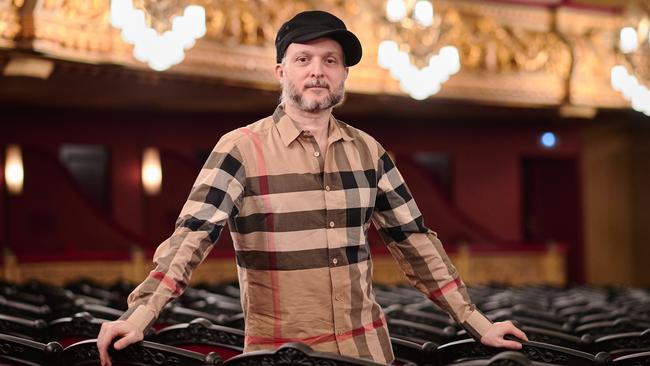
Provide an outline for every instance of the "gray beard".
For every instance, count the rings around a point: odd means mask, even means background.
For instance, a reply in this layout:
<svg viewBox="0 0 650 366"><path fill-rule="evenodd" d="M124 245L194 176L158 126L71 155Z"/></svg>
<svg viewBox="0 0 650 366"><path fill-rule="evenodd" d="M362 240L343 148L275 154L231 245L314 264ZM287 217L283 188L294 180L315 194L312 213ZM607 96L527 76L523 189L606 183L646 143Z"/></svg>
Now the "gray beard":
<svg viewBox="0 0 650 366"><path fill-rule="evenodd" d="M343 83L341 83L337 89L332 92L330 91L325 99L306 101L303 97L303 93L299 92L293 83L285 79L285 82L282 83L282 92L280 98L280 103L284 105L289 102L301 110L307 112L311 112L311 113L335 107L341 103L344 97L345 92Z"/></svg>

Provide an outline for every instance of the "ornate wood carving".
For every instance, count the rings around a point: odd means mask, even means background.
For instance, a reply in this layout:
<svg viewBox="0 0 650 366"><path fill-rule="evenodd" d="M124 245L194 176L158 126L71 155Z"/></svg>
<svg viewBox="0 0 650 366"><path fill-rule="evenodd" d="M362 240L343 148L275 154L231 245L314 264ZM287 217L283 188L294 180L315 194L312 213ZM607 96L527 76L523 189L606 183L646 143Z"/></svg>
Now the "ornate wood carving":
<svg viewBox="0 0 650 366"><path fill-rule="evenodd" d="M23 0L0 0L0 47L13 47L14 45L13 39L19 32L21 27L18 12L23 5Z"/></svg>
<svg viewBox="0 0 650 366"><path fill-rule="evenodd" d="M246 355L236 356L227 361L229 365L252 366L296 366L363 366L380 365L376 363L359 359L355 359L312 351L309 347L302 344L293 343L289 343L272 352L268 351L257 352Z"/></svg>
<svg viewBox="0 0 650 366"><path fill-rule="evenodd" d="M494 2L441 0L435 2L436 12L442 16L440 45L453 44L460 49L463 69L447 82L438 97L478 100L496 103L535 105L562 105L568 102L578 105L601 107L622 107L628 104L609 86L609 70L616 60L615 44L618 30L623 23L622 14L586 11L574 8L551 8ZM185 61L168 72L177 74L246 85L267 90L277 87L271 71L275 63L274 36L280 24L298 11L310 9L316 5L308 1L218 0L195 0L206 8L207 34L187 54ZM0 0L0 46L11 48L16 40L21 40L20 47L27 47L55 58L71 58L89 63L102 62L115 63L135 68L147 68L131 57L131 47L121 40L119 32L108 23L109 2L102 0L37 0L33 11L19 11L24 0ZM353 2L330 0L317 3L318 8L338 14L360 38L364 46L364 57L361 64L351 69L348 87L352 92L402 94L398 83L376 64L378 42L389 32L388 25L383 19L383 0L368 0ZM160 31L168 29L170 17L180 12L187 3L179 0L137 0L136 5L146 10L151 24ZM420 35L425 41L429 35Z"/></svg>

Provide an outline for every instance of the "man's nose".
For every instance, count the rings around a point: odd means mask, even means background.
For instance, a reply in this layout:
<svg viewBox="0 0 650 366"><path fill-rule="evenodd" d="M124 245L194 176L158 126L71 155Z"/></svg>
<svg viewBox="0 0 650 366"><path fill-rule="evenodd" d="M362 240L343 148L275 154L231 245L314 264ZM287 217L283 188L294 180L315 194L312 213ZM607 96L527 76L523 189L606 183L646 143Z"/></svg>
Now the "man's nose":
<svg viewBox="0 0 650 366"><path fill-rule="evenodd" d="M311 77L319 78L323 76L323 67L321 62L313 62L312 64L311 73Z"/></svg>

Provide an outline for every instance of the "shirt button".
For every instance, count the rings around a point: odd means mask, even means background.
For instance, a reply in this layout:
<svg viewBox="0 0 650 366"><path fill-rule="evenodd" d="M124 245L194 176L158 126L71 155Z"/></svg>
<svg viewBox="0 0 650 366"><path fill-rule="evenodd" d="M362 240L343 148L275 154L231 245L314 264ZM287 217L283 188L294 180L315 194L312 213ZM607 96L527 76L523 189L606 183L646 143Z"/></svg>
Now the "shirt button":
<svg viewBox="0 0 650 366"><path fill-rule="evenodd" d="M320 156L320 152L316 151L313 153L314 157L319 157Z"/></svg>
<svg viewBox="0 0 650 366"><path fill-rule="evenodd" d="M330 187L328 184L326 187L325 185L325 190L329 192L330 191Z"/></svg>
<svg viewBox="0 0 650 366"><path fill-rule="evenodd" d="M332 261L332 262L335 266L338 262L337 258L333 258Z"/></svg>
<svg viewBox="0 0 650 366"><path fill-rule="evenodd" d="M335 226L335 223L332 221L329 222L329 227L332 228Z"/></svg>
<svg viewBox="0 0 650 366"><path fill-rule="evenodd" d="M345 333L343 331L339 330L338 332L337 330L337 335L340 336L341 336Z"/></svg>
<svg viewBox="0 0 650 366"><path fill-rule="evenodd" d="M335 298L336 301L342 301L342 299L340 295L336 295Z"/></svg>

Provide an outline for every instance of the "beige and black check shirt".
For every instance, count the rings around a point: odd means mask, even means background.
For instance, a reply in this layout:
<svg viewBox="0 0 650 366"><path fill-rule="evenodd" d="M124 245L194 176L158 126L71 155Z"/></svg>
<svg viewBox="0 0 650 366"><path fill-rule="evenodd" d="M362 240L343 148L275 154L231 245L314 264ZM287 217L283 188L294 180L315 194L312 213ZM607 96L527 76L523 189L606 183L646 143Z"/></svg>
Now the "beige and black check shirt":
<svg viewBox="0 0 650 366"><path fill-rule="evenodd" d="M188 283L191 273L207 255L227 222L233 238L245 317L245 351L274 348L286 342L300 341L317 350L370 359L384 363L392 363L393 355L385 318L372 290L372 265L367 234L371 221L377 226L384 241L412 284L450 314L474 337L479 339L491 323L470 303L465 286L451 263L435 233L424 226L422 217L402 177L381 145L367 134L330 116L327 152L321 152L314 137L303 131L278 107L273 115L224 135L217 144L202 169L183 208L172 236L159 246L154 256L155 268L129 297L129 309L122 317L144 329L152 323L167 302L180 295Z"/></svg>

